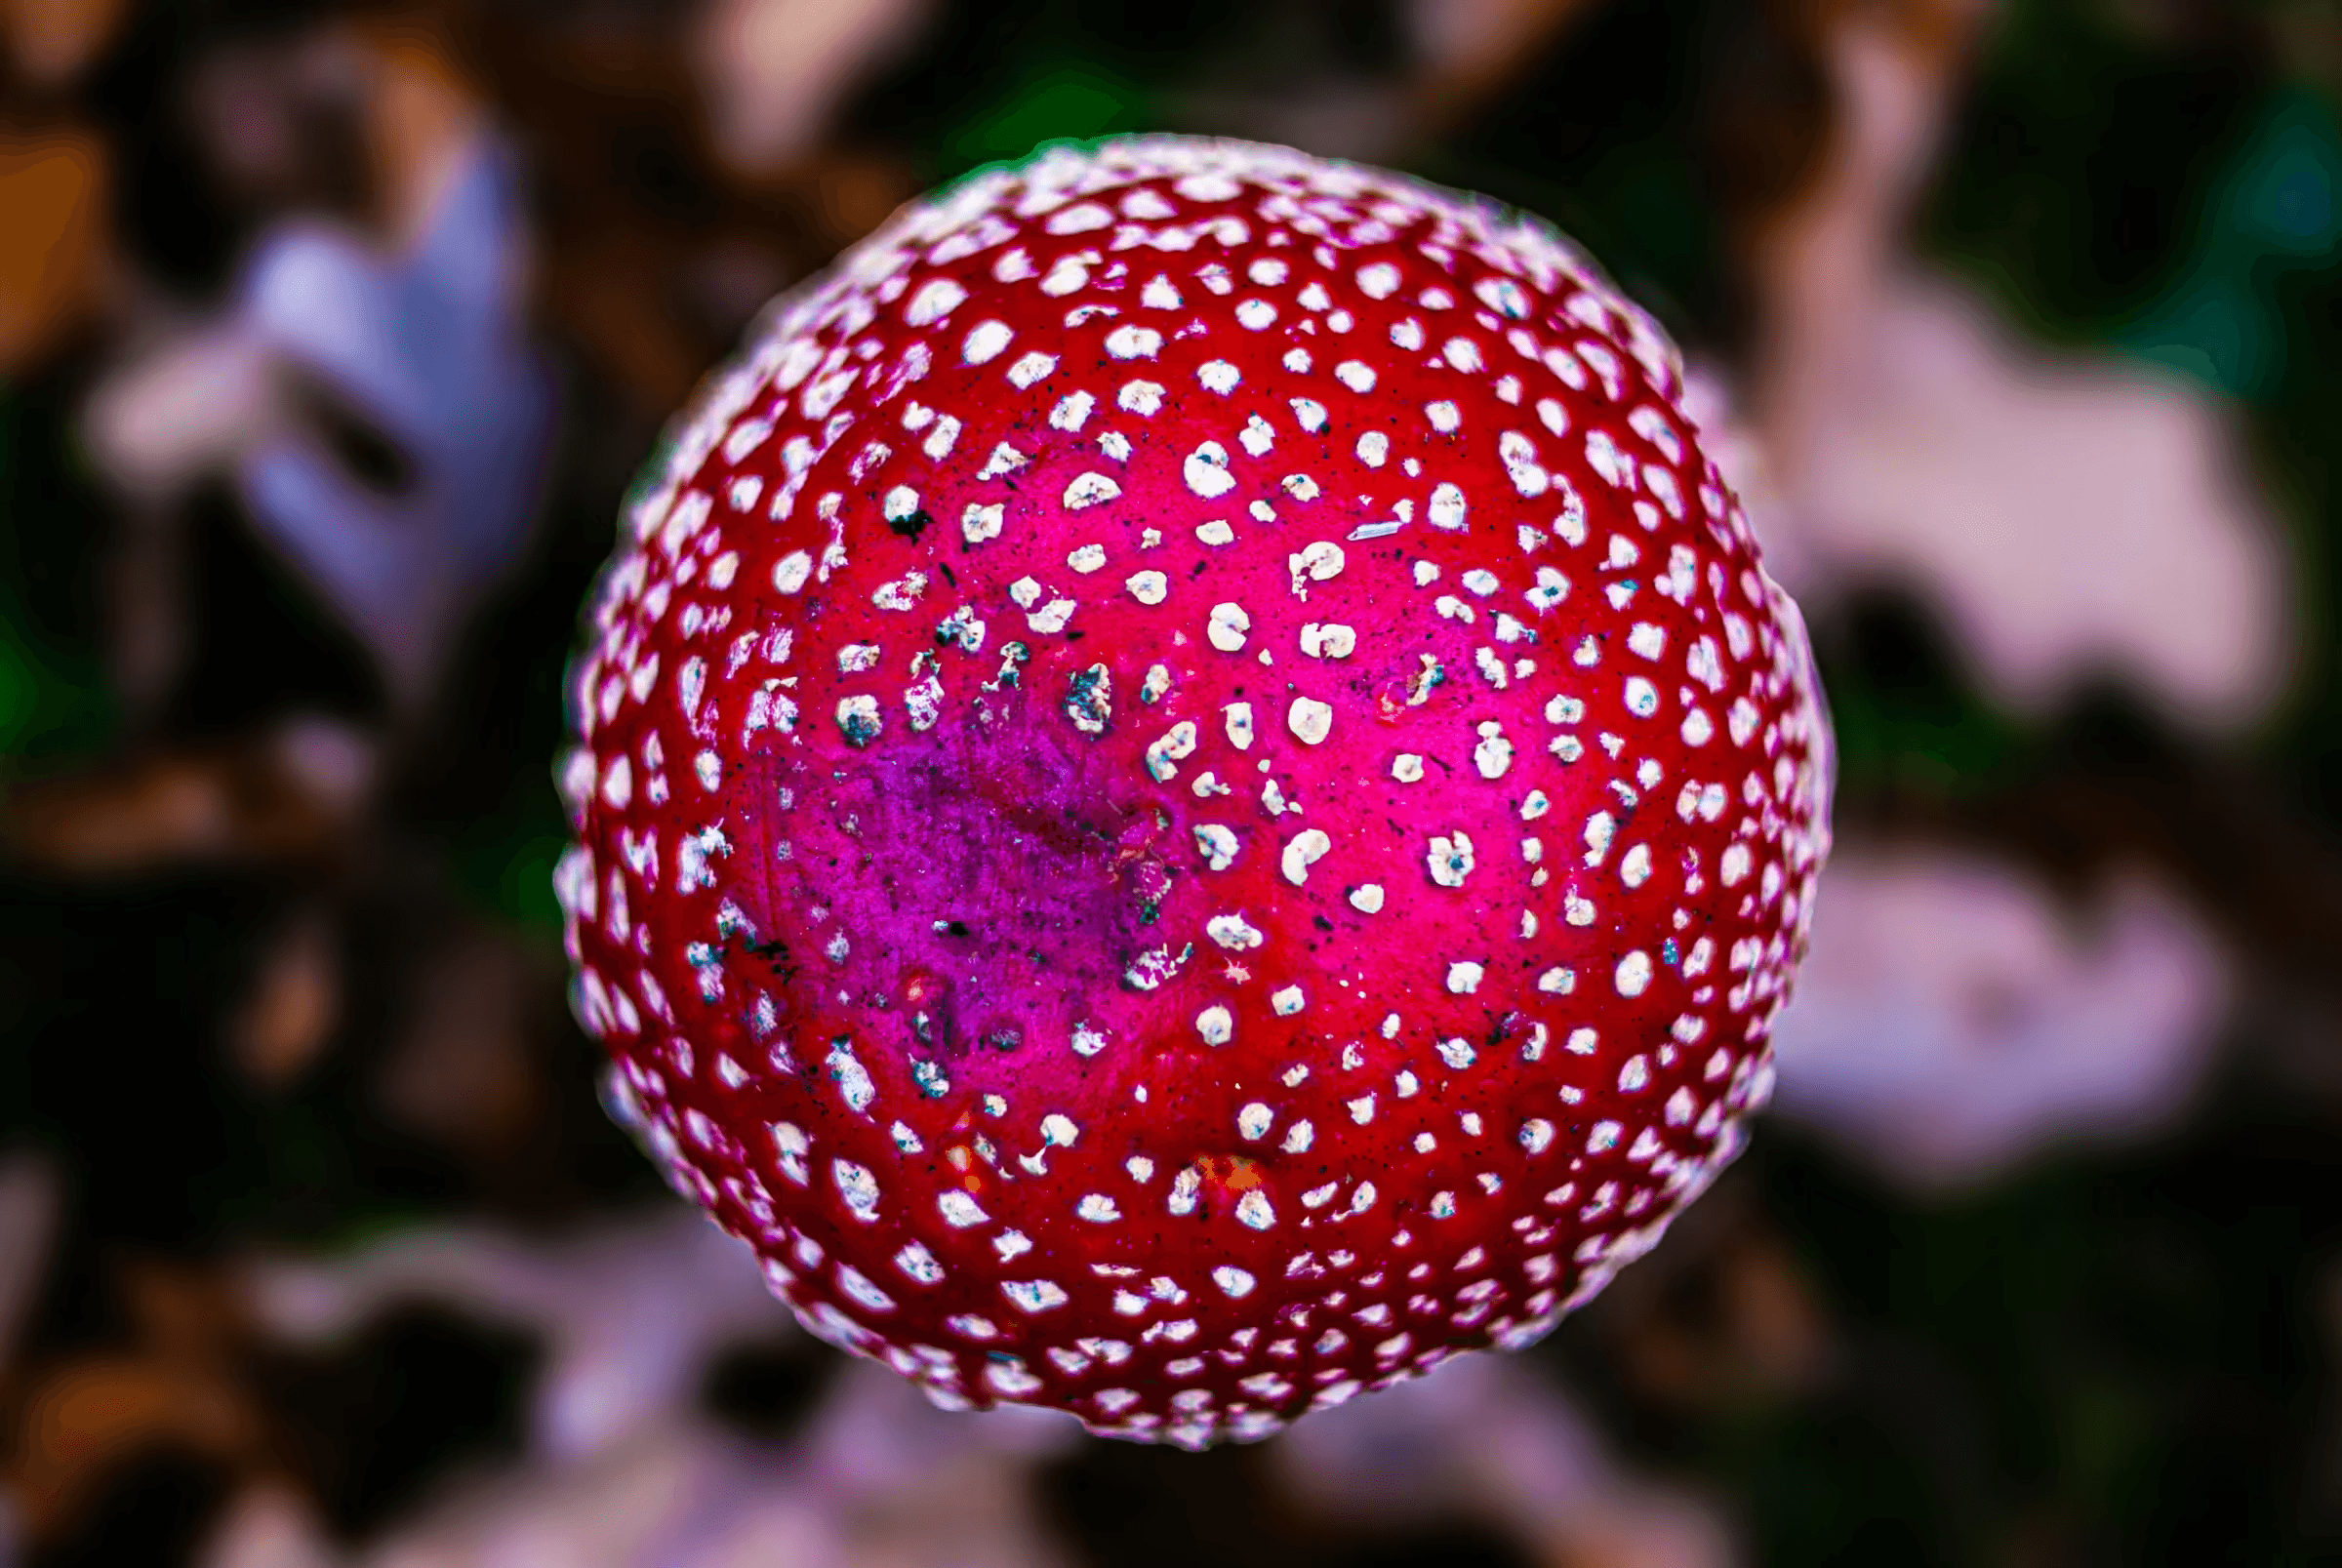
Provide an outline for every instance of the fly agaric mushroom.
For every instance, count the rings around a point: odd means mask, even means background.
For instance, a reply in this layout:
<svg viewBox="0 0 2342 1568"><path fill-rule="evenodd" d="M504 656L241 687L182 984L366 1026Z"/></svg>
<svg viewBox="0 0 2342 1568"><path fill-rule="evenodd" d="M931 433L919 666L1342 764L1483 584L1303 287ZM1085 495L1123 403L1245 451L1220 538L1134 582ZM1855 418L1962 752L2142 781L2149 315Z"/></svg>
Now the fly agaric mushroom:
<svg viewBox="0 0 2342 1568"><path fill-rule="evenodd" d="M579 1017L616 1059L610 1093L679 1187L758 1250L771 1284L817 1335L889 1363L950 1407L1012 1401L1068 1409L1100 1432L1191 1444L1253 1436L1474 1347L1529 1344L1643 1250L1735 1152L1772 1079L1766 1036L1799 956L1827 834L1832 745L1797 611L1762 573L1743 514L1684 417L1674 350L1573 246L1539 222L1394 176L1244 143L1151 138L1051 152L908 209L775 309L675 426L594 598L560 780L578 836L558 871Z"/></svg>

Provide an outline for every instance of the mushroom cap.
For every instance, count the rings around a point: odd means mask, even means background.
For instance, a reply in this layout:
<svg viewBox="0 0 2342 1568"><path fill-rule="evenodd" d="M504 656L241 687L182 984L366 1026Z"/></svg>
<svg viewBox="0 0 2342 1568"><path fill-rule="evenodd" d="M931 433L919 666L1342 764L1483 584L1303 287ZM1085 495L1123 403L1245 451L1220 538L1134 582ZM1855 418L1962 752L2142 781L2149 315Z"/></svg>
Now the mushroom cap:
<svg viewBox="0 0 2342 1568"><path fill-rule="evenodd" d="M953 1408L1011 1401L1069 1409L1099 1432L1191 1444L1250 1437L1471 1348L1530 1344L1645 1249L1735 1152L1772 1082L1767 1034L1800 953L1827 836L1832 746L1802 627L1683 412L1680 365L1659 330L1553 229L1472 197L1267 145L1153 137L1052 150L912 206L766 313L742 358L704 386L632 501L571 676L575 743L557 768L577 835L558 871L578 1016L615 1059L611 1097L678 1186L758 1250L771 1284L817 1335L890 1364Z"/></svg>

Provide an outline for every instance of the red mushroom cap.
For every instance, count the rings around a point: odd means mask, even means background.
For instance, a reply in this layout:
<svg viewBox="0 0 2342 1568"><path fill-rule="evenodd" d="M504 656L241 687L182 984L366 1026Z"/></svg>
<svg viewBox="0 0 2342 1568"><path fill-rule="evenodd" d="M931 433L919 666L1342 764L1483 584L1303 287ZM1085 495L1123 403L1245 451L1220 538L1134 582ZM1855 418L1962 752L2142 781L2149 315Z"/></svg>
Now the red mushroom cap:
<svg viewBox="0 0 2342 1568"><path fill-rule="evenodd" d="M1151 138L1049 153L910 207L775 309L679 422L598 589L573 686L576 744L559 768L578 835L559 871L578 1015L617 1060L613 1094L680 1187L759 1251L772 1284L816 1334L890 1364L952 1407L1013 1401L1070 1409L1098 1431L1191 1444L1249 1437L1470 1348L1530 1343L1644 1249L1733 1154L1771 1083L1766 1035L1800 952L1827 833L1832 744L1796 609L1763 575L1742 512L1687 422L1672 346L1569 243L1537 221L1395 176L1246 143Z"/></svg>

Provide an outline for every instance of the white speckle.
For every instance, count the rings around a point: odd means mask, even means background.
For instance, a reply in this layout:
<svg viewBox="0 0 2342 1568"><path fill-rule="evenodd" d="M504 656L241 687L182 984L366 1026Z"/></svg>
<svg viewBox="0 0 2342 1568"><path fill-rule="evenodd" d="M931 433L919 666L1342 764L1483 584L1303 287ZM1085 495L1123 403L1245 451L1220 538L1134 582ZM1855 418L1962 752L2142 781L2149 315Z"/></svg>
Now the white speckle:
<svg viewBox="0 0 2342 1568"><path fill-rule="evenodd" d="M1330 837L1321 829L1308 827L1284 846L1280 862L1282 873L1291 884L1298 886L1307 884L1309 867L1331 851Z"/></svg>
<svg viewBox="0 0 2342 1568"><path fill-rule="evenodd" d="M1201 543L1216 547L1233 543L1235 537L1232 527L1223 519L1214 519L1199 525L1196 530L1196 536Z"/></svg>
<svg viewBox="0 0 2342 1568"><path fill-rule="evenodd" d="M1083 1196L1075 1206L1076 1216L1084 1221L1099 1224L1118 1222L1122 1217L1114 1200L1105 1194L1091 1193Z"/></svg>
<svg viewBox="0 0 2342 1568"><path fill-rule="evenodd" d="M1322 432L1328 423L1328 414L1323 404L1308 397L1296 397L1288 400L1303 430L1312 434Z"/></svg>
<svg viewBox="0 0 2342 1568"><path fill-rule="evenodd" d="M1333 718L1333 709L1329 704L1310 698L1296 698L1289 708L1288 727L1294 735L1306 744L1320 744L1330 734Z"/></svg>
<svg viewBox="0 0 2342 1568"><path fill-rule="evenodd" d="M1207 868L1215 870L1224 870L1232 863L1238 852L1239 842L1232 830L1224 825L1215 824L1200 824L1194 827L1193 832L1199 848L1206 857Z"/></svg>
<svg viewBox="0 0 2342 1568"><path fill-rule="evenodd" d="M1236 481L1229 471L1229 455L1225 447L1214 441L1205 441L1183 462L1183 478L1191 492L1207 500L1219 497L1234 487Z"/></svg>
<svg viewBox="0 0 2342 1568"><path fill-rule="evenodd" d="M1071 1047L1077 1054L1086 1058L1095 1056L1104 1050L1107 1040L1105 1033L1084 1023L1075 1025L1071 1036Z"/></svg>
<svg viewBox="0 0 2342 1568"><path fill-rule="evenodd" d="M1036 633L1053 634L1063 629L1077 606L1073 599L1052 599L1039 611L1027 615L1028 626Z"/></svg>
<svg viewBox="0 0 2342 1568"><path fill-rule="evenodd" d="M1387 435L1378 431L1369 431L1359 435L1355 448L1357 458L1370 467L1378 468L1384 465L1388 458L1390 443Z"/></svg>
<svg viewBox="0 0 2342 1568"><path fill-rule="evenodd" d="M926 283L912 296L904 312L906 322L914 327L928 326L947 317L966 297L966 291L954 281L948 278L937 278Z"/></svg>
<svg viewBox="0 0 2342 1568"><path fill-rule="evenodd" d="M1643 659L1655 661L1664 653L1667 633L1660 627L1650 623L1636 623L1632 626L1627 640L1631 650Z"/></svg>
<svg viewBox="0 0 2342 1568"><path fill-rule="evenodd" d="M1467 834L1459 830L1451 836L1435 836L1431 839L1426 861L1434 883L1444 887L1461 887L1475 864L1472 842Z"/></svg>
<svg viewBox="0 0 2342 1568"><path fill-rule="evenodd" d="M1377 382L1375 372L1361 361L1348 360L1336 366L1335 376L1344 385L1353 391L1361 394L1372 390Z"/></svg>
<svg viewBox="0 0 2342 1568"><path fill-rule="evenodd" d="M1225 360L1213 360L1200 367L1196 377L1208 390L1225 396L1242 382L1240 372L1231 363Z"/></svg>
<svg viewBox="0 0 2342 1568"><path fill-rule="evenodd" d="M1086 390L1077 390L1061 400L1052 411L1049 422L1052 427L1077 433L1083 426L1095 406L1096 398Z"/></svg>
<svg viewBox="0 0 2342 1568"><path fill-rule="evenodd" d="M1115 328L1106 339L1107 351L1113 357L1122 360L1155 357L1163 342L1162 333L1133 324Z"/></svg>
<svg viewBox="0 0 2342 1568"><path fill-rule="evenodd" d="M1637 1054L1627 1061L1622 1066L1618 1082L1620 1091L1630 1093L1638 1092L1648 1085L1650 1075L1647 1057Z"/></svg>
<svg viewBox="0 0 2342 1568"><path fill-rule="evenodd" d="M1293 1123L1280 1145L1281 1150L1288 1153L1303 1153L1308 1151L1313 1144L1313 1126L1307 1119Z"/></svg>
<svg viewBox="0 0 2342 1568"><path fill-rule="evenodd" d="M1158 273L1144 286L1141 297L1142 305L1149 308L1174 310L1182 307L1183 300L1177 289L1164 274Z"/></svg>
<svg viewBox="0 0 2342 1568"><path fill-rule="evenodd" d="M1028 388L1052 374L1058 362L1055 356L1035 351L1022 356L1009 368L1008 379L1020 389Z"/></svg>
<svg viewBox="0 0 2342 1568"><path fill-rule="evenodd" d="M1486 720L1477 727L1480 740L1474 752L1475 769L1484 780L1493 781L1503 776L1512 764L1514 749L1510 742L1502 736L1500 723Z"/></svg>
<svg viewBox="0 0 2342 1568"><path fill-rule="evenodd" d="M1117 404L1123 410L1150 417L1160 409L1166 390L1158 383L1143 380L1135 380L1122 386L1117 395Z"/></svg>
<svg viewBox="0 0 2342 1568"><path fill-rule="evenodd" d="M1212 1277L1216 1285L1232 1299L1239 1299L1249 1294L1255 1287L1255 1277L1250 1273L1238 1267L1224 1265L1213 1267Z"/></svg>
<svg viewBox="0 0 2342 1568"><path fill-rule="evenodd" d="M1356 276L1359 288L1371 298L1378 300L1386 299L1397 290L1401 279L1398 269L1389 261L1379 261L1360 268Z"/></svg>
<svg viewBox="0 0 2342 1568"><path fill-rule="evenodd" d="M1362 913L1372 914L1380 912L1385 903L1385 891L1379 884L1367 883L1353 889L1349 895L1349 903Z"/></svg>
<svg viewBox="0 0 2342 1568"><path fill-rule="evenodd" d="M813 561L809 551L797 550L780 560L773 569L772 578L777 590L787 595L800 592L812 575Z"/></svg>
<svg viewBox="0 0 2342 1568"><path fill-rule="evenodd" d="M1078 510L1115 500L1122 494L1119 484L1110 476L1092 470L1081 474L1069 484L1063 495L1063 503L1069 510ZM1103 551L1098 562L1103 565Z"/></svg>
<svg viewBox="0 0 2342 1568"><path fill-rule="evenodd" d="M1461 488L1452 483L1442 483L1434 488L1427 512L1427 519L1435 527L1445 530L1460 530L1466 528L1467 508L1466 501Z"/></svg>
<svg viewBox="0 0 2342 1568"><path fill-rule="evenodd" d="M1426 405L1425 412L1434 430L1443 434L1452 433L1460 427L1461 416L1457 405L1453 401L1439 400Z"/></svg>
<svg viewBox="0 0 2342 1568"><path fill-rule="evenodd" d="M1563 966L1555 966L1543 972L1538 979L1538 990L1550 994L1567 994L1574 990L1575 979L1573 970Z"/></svg>
<svg viewBox="0 0 2342 1568"><path fill-rule="evenodd" d="M906 611L911 609L923 593L927 581L926 573L913 571L901 578L881 584L871 595L872 602L879 610Z"/></svg>
<svg viewBox="0 0 2342 1568"><path fill-rule="evenodd" d="M1036 1313L1064 1306L1070 1298L1062 1287L1049 1280L1002 1282L1001 1292L1011 1303L1027 1313Z"/></svg>
<svg viewBox="0 0 2342 1568"><path fill-rule="evenodd" d="M1226 1006L1216 1004L1202 1010L1195 1018L1194 1024L1198 1033L1207 1045L1217 1047L1227 1044L1232 1036L1233 1023L1232 1014Z"/></svg>
<svg viewBox="0 0 2342 1568"><path fill-rule="evenodd" d="M1222 602L1212 607L1207 627L1207 638L1213 647L1224 652L1240 651L1245 645L1247 632L1251 623L1248 612L1234 602ZM1245 704L1246 712L1249 719L1249 704Z"/></svg>
<svg viewBox="0 0 2342 1568"><path fill-rule="evenodd" d="M833 1180L848 1209L856 1219L868 1223L876 1221L880 1192L878 1185L868 1168L850 1161L839 1159L831 1161Z"/></svg>
<svg viewBox="0 0 2342 1568"><path fill-rule="evenodd" d="M1309 623L1302 627L1299 636L1302 653L1311 658L1336 659L1349 657L1355 650L1356 640L1354 629L1347 624Z"/></svg>
<svg viewBox="0 0 2342 1568"><path fill-rule="evenodd" d="M1520 431L1509 430L1500 435L1499 451L1518 494L1525 498L1540 496L1552 487L1551 475L1538 462L1534 444Z"/></svg>
<svg viewBox="0 0 2342 1568"><path fill-rule="evenodd" d="M868 695L857 695L843 699L837 704L835 716L839 729L849 744L858 747L866 745L881 732L882 720L875 698Z"/></svg>
<svg viewBox="0 0 2342 1568"><path fill-rule="evenodd" d="M1307 598L1306 582L1327 582L1343 573L1346 563L1346 554L1338 543L1328 541L1313 541L1301 550L1288 554L1288 570L1296 597Z"/></svg>
<svg viewBox="0 0 2342 1568"><path fill-rule="evenodd" d="M1624 701L1629 711L1638 718L1648 718L1657 712L1661 698L1652 682L1641 676L1631 676L1626 680L1624 688Z"/></svg>
<svg viewBox="0 0 2342 1568"><path fill-rule="evenodd" d="M963 539L970 544L979 543L1001 535L1004 523L1004 505L996 503L989 505L971 504L964 509L962 521Z"/></svg>
<svg viewBox="0 0 2342 1568"><path fill-rule="evenodd" d="M1274 1223L1273 1209L1265 1193L1255 1188L1245 1192L1239 1199L1235 1209L1236 1218L1245 1226L1256 1230L1264 1230L1272 1226Z"/></svg>
<svg viewBox="0 0 2342 1568"><path fill-rule="evenodd" d="M1648 953L1638 949L1629 953L1618 962L1614 978L1617 992L1622 996L1633 997L1642 994L1650 983L1653 973L1653 963Z"/></svg>
<svg viewBox="0 0 2342 1568"><path fill-rule="evenodd" d="M1030 460L1026 455L1006 442L997 443L978 475L978 479L990 479L1014 472L1027 465Z"/></svg>
<svg viewBox="0 0 2342 1568"><path fill-rule="evenodd" d="M1271 995L1272 1010L1277 1016L1291 1016L1300 1012L1305 1004L1304 992L1298 985L1292 985L1281 988Z"/></svg>
<svg viewBox="0 0 2342 1568"><path fill-rule="evenodd" d="M1592 813L1585 825L1584 834L1587 850L1584 863L1590 866L1597 866L1602 864L1615 837L1616 820L1606 811Z"/></svg>
<svg viewBox="0 0 2342 1568"><path fill-rule="evenodd" d="M1265 1103L1253 1102L1244 1106L1237 1114L1237 1125L1240 1135L1248 1141L1256 1141L1266 1136L1273 1123L1273 1112Z"/></svg>
<svg viewBox="0 0 2342 1568"><path fill-rule="evenodd" d="M1240 950L1260 946L1265 940L1264 935L1239 913L1214 916L1206 922L1206 935L1222 947L1233 950Z"/></svg>
<svg viewBox="0 0 2342 1568"><path fill-rule="evenodd" d="M956 1228L964 1228L987 1223L989 1218L967 1193L948 1189L940 1195L937 1201L939 1211L948 1224Z"/></svg>
<svg viewBox="0 0 2342 1568"><path fill-rule="evenodd" d="M1605 1152L1616 1146L1624 1131L1620 1123L1613 1120L1603 1120L1596 1123L1590 1133L1586 1147L1589 1154L1597 1154Z"/></svg>
<svg viewBox="0 0 2342 1568"><path fill-rule="evenodd" d="M987 320L971 330L963 343L963 361L971 365L985 363L994 358L1006 348L1014 334L1006 324L997 320Z"/></svg>
<svg viewBox="0 0 2342 1568"><path fill-rule="evenodd" d="M626 754L622 753L609 763L602 777L601 795L605 802L615 809L624 810L631 799L631 762Z"/></svg>
<svg viewBox="0 0 2342 1568"><path fill-rule="evenodd" d="M1050 217L1045 225L1048 232L1055 235L1068 235L1087 232L1108 226L1114 221L1110 210L1096 203L1083 203L1063 209Z"/></svg>
<svg viewBox="0 0 2342 1568"><path fill-rule="evenodd" d="M1234 313L1239 324L1249 330L1262 331L1273 324L1277 315L1274 305L1265 300L1249 299L1239 303Z"/></svg>
<svg viewBox="0 0 2342 1568"><path fill-rule="evenodd" d="M1453 994L1471 994L1475 992L1485 973L1484 966L1476 962L1457 959L1449 964L1446 976L1446 987Z"/></svg>

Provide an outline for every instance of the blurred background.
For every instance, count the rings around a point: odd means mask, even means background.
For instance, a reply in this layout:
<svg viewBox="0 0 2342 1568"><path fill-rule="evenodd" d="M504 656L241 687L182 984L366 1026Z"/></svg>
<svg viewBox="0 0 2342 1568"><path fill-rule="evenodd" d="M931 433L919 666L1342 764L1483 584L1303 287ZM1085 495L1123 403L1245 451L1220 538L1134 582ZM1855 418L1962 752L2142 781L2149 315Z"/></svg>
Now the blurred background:
<svg viewBox="0 0 2342 1568"><path fill-rule="evenodd" d="M0 1565L1528 1565L2310 1563L2342 1561L2342 502L2331 453L2342 415L2342 12L2310 0L0 0ZM1577 235L1685 344L1704 425L1812 623L1843 746L1840 834L1799 999L1780 1027L1781 1096L1746 1159L1597 1304L1524 1357L1474 1357L1256 1447L1193 1455L1097 1443L1039 1416L949 1417L794 1330L735 1246L675 1202L596 1106L593 1052L566 1017L550 874L562 830L548 773L577 606L660 423L768 299L935 182L1053 139L1147 129L1232 134L1389 164L1521 204Z"/></svg>

